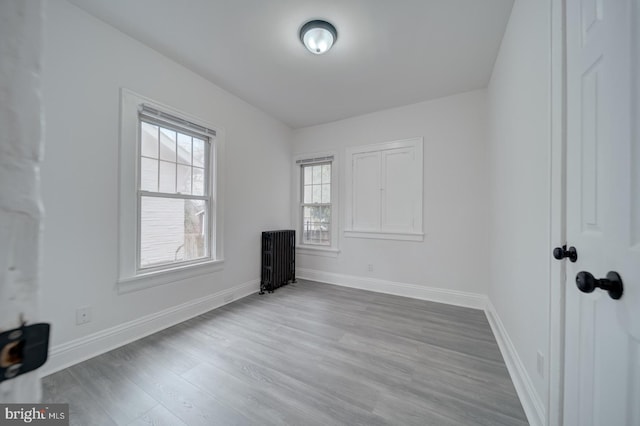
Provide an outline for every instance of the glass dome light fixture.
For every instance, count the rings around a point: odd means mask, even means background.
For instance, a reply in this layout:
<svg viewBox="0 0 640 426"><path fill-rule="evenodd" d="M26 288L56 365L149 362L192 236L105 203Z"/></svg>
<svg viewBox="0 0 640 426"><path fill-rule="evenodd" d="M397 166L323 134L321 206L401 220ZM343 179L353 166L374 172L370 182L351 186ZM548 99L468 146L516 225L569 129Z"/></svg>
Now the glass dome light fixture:
<svg viewBox="0 0 640 426"><path fill-rule="evenodd" d="M337 32L335 27L329 22L322 20L312 20L303 25L300 30L300 39L307 49L314 54L319 55L327 52L337 40Z"/></svg>

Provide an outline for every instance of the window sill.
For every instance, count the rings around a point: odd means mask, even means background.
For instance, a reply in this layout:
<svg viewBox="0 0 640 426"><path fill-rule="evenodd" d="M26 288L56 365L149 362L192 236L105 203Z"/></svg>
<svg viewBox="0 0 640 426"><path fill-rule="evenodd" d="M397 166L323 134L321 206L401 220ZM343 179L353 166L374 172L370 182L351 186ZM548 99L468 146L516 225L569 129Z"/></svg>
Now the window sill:
<svg viewBox="0 0 640 426"><path fill-rule="evenodd" d="M296 246L296 254L319 256L330 257L336 258L340 252L340 250L332 248L322 247L315 247L306 245L308 246Z"/></svg>
<svg viewBox="0 0 640 426"><path fill-rule="evenodd" d="M130 277L120 278L117 283L118 294L124 294L148 288L175 282L194 277L219 271L223 269L224 259L212 260L196 264L187 265L170 269L145 273Z"/></svg>
<svg viewBox="0 0 640 426"><path fill-rule="evenodd" d="M393 233L395 232L373 231L345 230L343 235L347 238L381 239L403 241L415 241L419 242L424 241L424 233L401 232Z"/></svg>

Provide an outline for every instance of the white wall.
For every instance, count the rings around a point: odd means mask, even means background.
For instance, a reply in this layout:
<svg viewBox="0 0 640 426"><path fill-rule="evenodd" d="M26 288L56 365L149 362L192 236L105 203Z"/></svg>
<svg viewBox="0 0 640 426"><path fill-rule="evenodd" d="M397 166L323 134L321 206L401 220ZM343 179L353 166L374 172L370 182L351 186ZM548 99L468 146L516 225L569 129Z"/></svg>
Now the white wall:
<svg viewBox="0 0 640 426"><path fill-rule="evenodd" d="M338 155L341 193L344 198L344 159L346 147L378 143L424 136L424 241L420 242L349 238L344 238L340 232L339 248L341 252L336 258L302 255L297 257L297 267L333 273L465 292L486 294L488 286L488 200L488 176L486 164L486 92L482 90L388 110L322 125L301 129L294 132L293 155L334 150ZM344 223L344 199L340 203L340 228ZM367 264L373 264L373 272L368 271Z"/></svg>
<svg viewBox="0 0 640 426"><path fill-rule="evenodd" d="M44 226L44 257L42 275L43 318L53 323L52 342L54 346L259 278L260 256L260 232L265 229L282 228L290 224L290 128L168 59L88 15L65 1L48 2L45 41L44 95L46 119L46 153L42 173L44 206L46 211ZM119 91L122 86L226 129L224 232L225 266L220 272L122 295L116 292L118 248L118 181ZM93 322L80 326L75 325L75 310L83 305L93 307Z"/></svg>
<svg viewBox="0 0 640 426"><path fill-rule="evenodd" d="M48 2L44 78L46 125L46 154L42 172L45 218L42 282L43 318L53 323L53 347L259 278L259 232L265 229L290 227L292 155L336 150L340 167L340 193L344 194L344 156L346 147L424 136L424 242L343 238L340 232L338 257L298 255L297 267L341 275L410 284L420 288L489 295L540 399L546 401L547 381L536 373L536 351L541 351L548 360L549 232L549 24L547 3L519 0L515 4L489 88L290 132L289 128L241 100L64 1ZM121 86L226 128L225 227L225 267L221 272L122 295L117 295L119 90ZM83 305L93 307L93 322L76 327L75 310ZM341 227L344 222L344 199L340 202Z"/></svg>
<svg viewBox="0 0 640 426"><path fill-rule="evenodd" d="M524 367L533 384L538 399L544 404L547 399L547 378L537 374L536 353L540 351L548 363L548 322L550 269L550 118L550 34L549 1L516 0L488 89L489 116L491 211L491 267L489 296Z"/></svg>

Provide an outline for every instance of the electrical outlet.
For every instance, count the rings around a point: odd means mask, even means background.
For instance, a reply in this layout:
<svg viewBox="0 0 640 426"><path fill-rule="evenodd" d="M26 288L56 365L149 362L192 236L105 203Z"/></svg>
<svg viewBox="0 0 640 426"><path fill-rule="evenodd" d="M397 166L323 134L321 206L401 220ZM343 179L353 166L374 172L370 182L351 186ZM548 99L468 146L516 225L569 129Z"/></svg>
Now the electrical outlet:
<svg viewBox="0 0 640 426"><path fill-rule="evenodd" d="M544 377L544 356L539 350L537 353L537 370L538 374L542 377Z"/></svg>
<svg viewBox="0 0 640 426"><path fill-rule="evenodd" d="M369 263L367 268L369 272L373 272L373 264Z"/></svg>
<svg viewBox="0 0 640 426"><path fill-rule="evenodd" d="M91 307L85 307L81 308L76 309L76 325L80 325L85 324L91 322L92 318L92 316Z"/></svg>
<svg viewBox="0 0 640 426"><path fill-rule="evenodd" d="M227 295L224 298L224 302L227 303L228 303L234 300L234 294L232 293Z"/></svg>

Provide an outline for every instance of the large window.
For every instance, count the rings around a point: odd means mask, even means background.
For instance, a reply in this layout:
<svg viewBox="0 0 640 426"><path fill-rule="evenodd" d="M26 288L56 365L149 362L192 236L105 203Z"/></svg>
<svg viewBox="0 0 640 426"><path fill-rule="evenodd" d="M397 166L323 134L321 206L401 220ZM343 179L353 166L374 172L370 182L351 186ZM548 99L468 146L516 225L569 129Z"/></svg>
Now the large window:
<svg viewBox="0 0 640 426"><path fill-rule="evenodd" d="M223 262L222 242L223 198L221 179L224 175L224 142L224 132L200 119L122 88L120 151L119 258L118 291L122 293L181 280L221 269Z"/></svg>
<svg viewBox="0 0 640 426"><path fill-rule="evenodd" d="M143 110L140 114L140 163L138 198L139 246L138 269L154 268L202 260L210 257L211 236L209 223L211 196L209 185L211 170L209 158L211 136L207 134L199 134L148 115Z"/></svg>

